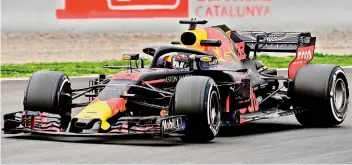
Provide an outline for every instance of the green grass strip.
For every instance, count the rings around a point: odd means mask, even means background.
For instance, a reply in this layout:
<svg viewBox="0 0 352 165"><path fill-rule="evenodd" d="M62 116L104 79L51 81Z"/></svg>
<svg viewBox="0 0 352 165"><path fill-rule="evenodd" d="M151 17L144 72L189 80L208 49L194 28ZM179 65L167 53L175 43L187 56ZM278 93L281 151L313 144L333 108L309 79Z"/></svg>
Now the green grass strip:
<svg viewBox="0 0 352 165"><path fill-rule="evenodd" d="M109 69L103 68L104 65L108 65L123 66L127 65L127 61L117 60L110 60L112 61L90 62L66 62L44 63L37 63L15 64L5 64L1 65L1 78L16 78L29 77L33 73L40 70L45 70L60 71L65 73L69 76L96 75L94 74L105 74L109 75L115 73L120 70L114 69ZM312 62L310 63L321 64L333 64L341 66L352 66L352 55L340 55L336 56L324 54L316 53ZM263 62L267 67L272 68L287 68L289 63L295 58L293 56L287 57L282 57L262 55L257 57L257 59ZM149 65L150 61L146 60L145 65Z"/></svg>
<svg viewBox="0 0 352 165"><path fill-rule="evenodd" d="M313 60L309 63L314 64L333 64L341 66L352 66L352 54L348 55L330 55L326 54L316 53L314 56ZM265 55L261 55L263 56L259 56L257 59L263 62L267 67L272 68L288 68L289 63L295 58L294 56L284 57L271 56Z"/></svg>

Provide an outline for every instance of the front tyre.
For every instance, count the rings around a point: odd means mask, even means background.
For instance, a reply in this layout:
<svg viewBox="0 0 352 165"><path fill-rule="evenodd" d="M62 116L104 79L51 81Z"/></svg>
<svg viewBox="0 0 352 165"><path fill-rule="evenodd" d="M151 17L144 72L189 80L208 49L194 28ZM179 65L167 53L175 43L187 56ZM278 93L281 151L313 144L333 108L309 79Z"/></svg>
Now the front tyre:
<svg viewBox="0 0 352 165"><path fill-rule="evenodd" d="M71 84L69 80L68 76L63 73L54 71L38 71L33 74L29 80L26 88L23 102L24 110L29 111L36 111L49 113L54 114L59 114L61 117L61 127L65 129L68 125L68 124L71 119L71 107L69 106L71 98L72 98L71 93Z"/></svg>
<svg viewBox="0 0 352 165"><path fill-rule="evenodd" d="M174 103L174 109L175 115L186 115L187 119L187 122L185 130L185 136L180 138L185 142L193 142L202 143L207 142L213 140L219 131L221 121L220 112L220 96L219 91L213 79L209 77L201 76L192 76L190 77L186 77L180 80L176 86L175 98Z"/></svg>
<svg viewBox="0 0 352 165"><path fill-rule="evenodd" d="M301 68L299 71L298 71L294 80L294 99L296 104L307 110L302 113L295 114L299 123L309 126L319 126L317 127L326 126L335 126L341 124L345 119L347 112L348 103L349 99L349 92L347 79L345 73L341 67L333 65L323 64L311 64Z"/></svg>

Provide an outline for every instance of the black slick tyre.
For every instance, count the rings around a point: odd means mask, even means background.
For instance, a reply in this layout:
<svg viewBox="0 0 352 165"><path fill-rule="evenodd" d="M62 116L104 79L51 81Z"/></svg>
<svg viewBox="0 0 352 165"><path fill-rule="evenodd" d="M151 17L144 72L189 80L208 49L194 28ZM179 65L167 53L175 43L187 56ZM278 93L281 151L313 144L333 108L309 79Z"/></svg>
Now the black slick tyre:
<svg viewBox="0 0 352 165"><path fill-rule="evenodd" d="M338 125L342 123L345 119L347 113L347 109L349 100L349 92L347 79L345 73L341 67L333 65L327 64L311 64L303 67L298 71L294 79L294 86L293 99L295 104L300 107L303 108L303 112L295 114L297 121L303 125L315 127L329 127Z"/></svg>
<svg viewBox="0 0 352 165"><path fill-rule="evenodd" d="M220 100L219 102L220 95L218 89L214 80L209 77L201 76L192 76L183 78L177 83L176 88L174 103L174 111L175 115L185 115L187 118L187 122L185 130L185 135L180 138L185 142L204 143L213 140L219 131L221 121L220 110Z"/></svg>
<svg viewBox="0 0 352 165"><path fill-rule="evenodd" d="M59 114L61 117L61 122L65 128L70 120L71 116L71 108L67 106L70 102L71 98L71 84L68 77L64 73L53 71L38 71L33 74L29 80L27 86L25 90L24 98L23 102L24 110L29 111L36 111L49 113L54 114Z"/></svg>

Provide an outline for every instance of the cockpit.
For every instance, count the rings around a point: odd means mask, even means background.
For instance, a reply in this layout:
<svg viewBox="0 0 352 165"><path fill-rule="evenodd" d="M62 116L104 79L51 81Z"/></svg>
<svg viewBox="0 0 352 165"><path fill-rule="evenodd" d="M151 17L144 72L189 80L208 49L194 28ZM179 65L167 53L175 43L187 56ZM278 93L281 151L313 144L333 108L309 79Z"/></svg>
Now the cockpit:
<svg viewBox="0 0 352 165"><path fill-rule="evenodd" d="M194 66L198 65L194 59L197 55L197 54L182 52L170 52L160 56L157 61L157 67L161 68L176 69L183 69L190 68L192 64ZM205 68L210 66L213 65L217 64L217 59L210 59L212 60L204 61L200 61L198 64L201 68Z"/></svg>

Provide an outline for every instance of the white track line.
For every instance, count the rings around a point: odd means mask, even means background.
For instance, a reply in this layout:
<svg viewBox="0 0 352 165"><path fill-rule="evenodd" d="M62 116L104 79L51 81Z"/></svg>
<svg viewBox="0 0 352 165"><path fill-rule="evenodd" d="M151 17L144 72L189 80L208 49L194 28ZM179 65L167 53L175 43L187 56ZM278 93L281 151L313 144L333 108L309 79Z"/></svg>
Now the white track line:
<svg viewBox="0 0 352 165"><path fill-rule="evenodd" d="M0 81L22 81L27 80L30 78L1 78ZM68 78L73 79L78 79L91 78L95 78L99 76L97 75L89 75L87 76L73 76ZM286 71L289 69L287 68L269 68L271 69L275 69L279 71ZM351 69L352 67L352 66L344 66L340 68L347 69ZM108 76L113 76L111 75L105 75Z"/></svg>

